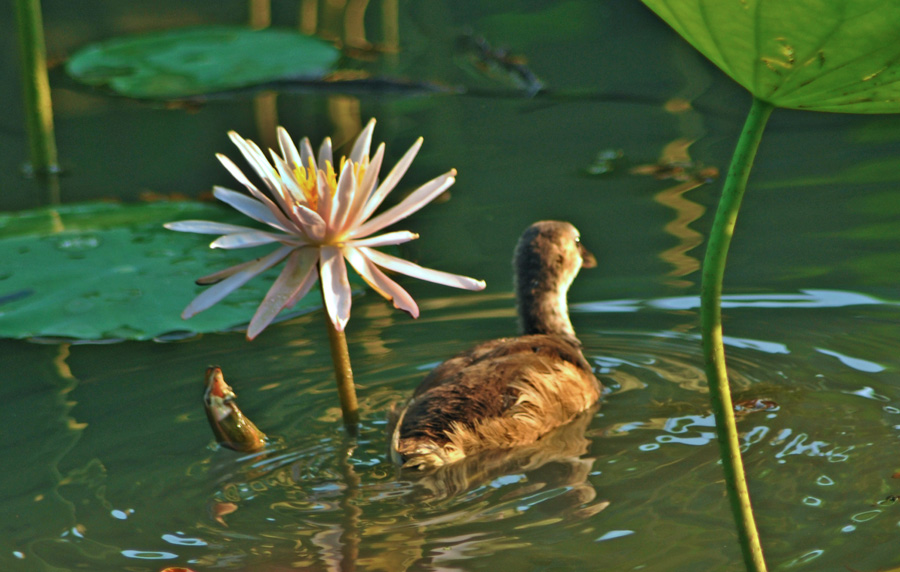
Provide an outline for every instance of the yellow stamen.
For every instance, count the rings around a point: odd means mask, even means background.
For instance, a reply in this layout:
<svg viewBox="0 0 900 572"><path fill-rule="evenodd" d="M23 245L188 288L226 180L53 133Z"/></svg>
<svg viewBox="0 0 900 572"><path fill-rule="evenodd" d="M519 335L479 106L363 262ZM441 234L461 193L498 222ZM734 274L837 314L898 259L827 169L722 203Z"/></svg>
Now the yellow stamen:
<svg viewBox="0 0 900 572"><path fill-rule="evenodd" d="M358 163L354 163L353 166L354 173L357 183L361 182L364 176L368 166L368 158L364 156L363 161Z"/></svg>
<svg viewBox="0 0 900 572"><path fill-rule="evenodd" d="M309 158L309 167L305 168L298 165L294 170L298 184L304 195L309 207L313 210L317 210L317 200L318 196L317 181L317 173L315 167L313 158Z"/></svg>
<svg viewBox="0 0 900 572"><path fill-rule="evenodd" d="M361 181L365 173L368 166L368 158L364 158L362 162L356 162L348 160L346 156L342 156L340 162L340 167L336 173L330 162L326 162L327 169L326 178L332 197L336 191L338 175L343 172L345 166L348 161L350 162L350 168L353 172L357 183Z"/></svg>
<svg viewBox="0 0 900 572"><path fill-rule="evenodd" d="M335 193L337 184L337 175L332 164L328 160L326 163L325 180L331 197L333 197ZM342 156L341 163L341 168L346 160Z"/></svg>

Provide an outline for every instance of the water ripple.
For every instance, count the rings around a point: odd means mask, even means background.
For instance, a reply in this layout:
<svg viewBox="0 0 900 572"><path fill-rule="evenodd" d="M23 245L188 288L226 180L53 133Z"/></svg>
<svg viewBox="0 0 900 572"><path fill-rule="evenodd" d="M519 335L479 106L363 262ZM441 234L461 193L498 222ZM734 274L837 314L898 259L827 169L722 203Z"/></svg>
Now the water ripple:
<svg viewBox="0 0 900 572"><path fill-rule="evenodd" d="M882 299L869 295L851 291L816 289L801 289L799 294L780 294L776 293L760 294L725 295L721 297L721 308L834 308L864 305L900 305L900 302ZM684 296L643 300L633 299L587 302L572 304L572 310L580 312L605 313L635 312L647 309L662 310L692 310L700 308L700 296Z"/></svg>

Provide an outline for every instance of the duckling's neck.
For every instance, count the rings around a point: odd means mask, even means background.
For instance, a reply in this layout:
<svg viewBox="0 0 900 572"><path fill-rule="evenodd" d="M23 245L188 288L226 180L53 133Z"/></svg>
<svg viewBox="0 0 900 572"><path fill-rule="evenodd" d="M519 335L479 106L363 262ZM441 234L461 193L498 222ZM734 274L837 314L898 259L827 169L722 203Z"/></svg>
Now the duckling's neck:
<svg viewBox="0 0 900 572"><path fill-rule="evenodd" d="M575 335L573 327L569 317L566 295L566 289L556 288L546 288L539 284L532 284L530 288L525 283L518 288L517 299L520 334L525 335L536 334Z"/></svg>
<svg viewBox="0 0 900 572"><path fill-rule="evenodd" d="M575 335L569 316L567 301L567 292L572 280L565 279L536 261L527 262L520 259L516 282L516 295L520 334L525 335L536 334Z"/></svg>

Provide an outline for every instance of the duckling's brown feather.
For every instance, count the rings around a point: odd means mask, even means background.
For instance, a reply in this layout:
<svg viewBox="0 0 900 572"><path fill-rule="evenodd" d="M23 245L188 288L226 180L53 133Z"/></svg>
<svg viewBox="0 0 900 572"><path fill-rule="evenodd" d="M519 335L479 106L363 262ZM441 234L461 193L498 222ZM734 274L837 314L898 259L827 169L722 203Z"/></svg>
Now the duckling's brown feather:
<svg viewBox="0 0 900 572"><path fill-rule="evenodd" d="M485 342L442 363L425 378L397 419L393 431L391 451L395 460L407 466L427 467L444 465L485 449L503 448L532 443L551 430L570 421L580 413L588 409L600 398L601 386L581 351L581 343L573 336L564 294L581 265L585 251L578 242L577 230L567 223L544 221L527 229L516 250L518 293L520 318L525 317L526 335Z"/></svg>
<svg viewBox="0 0 900 572"><path fill-rule="evenodd" d="M439 385L455 383L462 372L473 364L486 360L496 359L518 353L535 354L551 360L562 359L573 363L589 372L591 367L580 352L580 342L572 336L532 335L515 338L501 338L482 343L445 361L427 375L413 394L413 399Z"/></svg>
<svg viewBox="0 0 900 572"><path fill-rule="evenodd" d="M600 397L600 385L582 354L577 340L573 337L539 334L486 342L443 363L425 378L404 411L395 429L395 455L400 460L426 466L445 464L484 449L502 448L534 442L544 433L567 422L579 413L589 408Z"/></svg>
<svg viewBox="0 0 900 572"><path fill-rule="evenodd" d="M425 377L413 394L413 398L417 397L436 386L451 383L459 372L474 362L479 360L496 348L509 340L505 338L488 341L448 359L435 368Z"/></svg>

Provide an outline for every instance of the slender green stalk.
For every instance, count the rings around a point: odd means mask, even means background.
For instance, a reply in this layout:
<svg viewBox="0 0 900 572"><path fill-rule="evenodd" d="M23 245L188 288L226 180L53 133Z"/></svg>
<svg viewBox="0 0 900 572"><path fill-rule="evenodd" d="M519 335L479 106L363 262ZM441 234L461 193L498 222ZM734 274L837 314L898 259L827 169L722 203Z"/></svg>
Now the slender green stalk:
<svg viewBox="0 0 900 572"><path fill-rule="evenodd" d="M701 328L707 376L727 490L741 545L747 571L764 572L766 567L754 519L742 463L725 361L720 305L727 254L744 191L762 134L773 107L755 97L739 140L727 175L711 232L702 270L701 307Z"/></svg>
<svg viewBox="0 0 900 572"><path fill-rule="evenodd" d="M31 169L35 174L42 175L58 172L57 153L54 132L52 108L46 62L46 57L40 0L15 0L23 82L24 102L30 149Z"/></svg>
<svg viewBox="0 0 900 572"><path fill-rule="evenodd" d="M327 313L323 311L328 330L331 353L342 411L343 420L348 431L351 435L356 436L358 429L359 416L357 400L348 348L345 333L336 329ZM324 290L321 290L323 299L324 305Z"/></svg>

